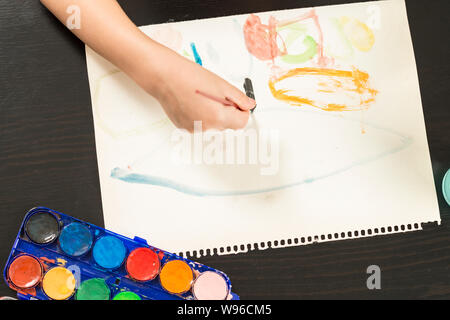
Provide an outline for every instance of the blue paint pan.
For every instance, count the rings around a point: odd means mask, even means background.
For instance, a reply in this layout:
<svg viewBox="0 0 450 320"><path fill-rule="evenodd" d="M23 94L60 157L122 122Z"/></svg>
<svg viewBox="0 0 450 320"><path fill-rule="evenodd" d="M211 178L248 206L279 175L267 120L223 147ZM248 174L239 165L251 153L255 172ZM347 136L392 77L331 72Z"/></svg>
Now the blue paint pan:
<svg viewBox="0 0 450 320"><path fill-rule="evenodd" d="M85 224L74 222L69 224L62 230L59 238L59 242L61 250L71 256L80 256L88 252L92 246L93 240L93 236L89 228Z"/></svg>

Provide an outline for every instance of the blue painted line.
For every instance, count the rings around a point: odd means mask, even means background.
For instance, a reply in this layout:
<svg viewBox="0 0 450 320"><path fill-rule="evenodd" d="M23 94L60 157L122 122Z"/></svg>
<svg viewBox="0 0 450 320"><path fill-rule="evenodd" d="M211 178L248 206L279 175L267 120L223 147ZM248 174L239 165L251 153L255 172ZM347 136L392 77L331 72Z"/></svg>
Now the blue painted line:
<svg viewBox="0 0 450 320"><path fill-rule="evenodd" d="M193 42L190 44L195 60L195 62L201 66L203 65L202 62L202 60L200 56L194 43Z"/></svg>

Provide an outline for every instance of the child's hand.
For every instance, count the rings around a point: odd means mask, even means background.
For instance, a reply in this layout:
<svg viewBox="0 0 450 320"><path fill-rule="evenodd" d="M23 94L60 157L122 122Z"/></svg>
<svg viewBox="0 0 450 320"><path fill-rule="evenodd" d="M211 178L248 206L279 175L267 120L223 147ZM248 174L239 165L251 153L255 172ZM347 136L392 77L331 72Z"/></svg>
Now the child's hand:
<svg viewBox="0 0 450 320"><path fill-rule="evenodd" d="M159 67L151 66L148 75L139 71L140 76L135 77L136 81L151 94L157 98L168 116L177 127L192 131L194 127L194 121L202 121L202 130L215 129L223 130L228 128L235 129L243 128L247 123L249 116L249 110L255 106L255 101L249 98L241 91L213 73L191 61L166 48L161 48L162 52L158 54L163 65ZM196 89L216 97L230 99L240 107L226 106L196 93ZM158 73L157 79L159 83L155 83L155 77L151 76L155 73L156 68ZM155 59L155 53L150 58Z"/></svg>

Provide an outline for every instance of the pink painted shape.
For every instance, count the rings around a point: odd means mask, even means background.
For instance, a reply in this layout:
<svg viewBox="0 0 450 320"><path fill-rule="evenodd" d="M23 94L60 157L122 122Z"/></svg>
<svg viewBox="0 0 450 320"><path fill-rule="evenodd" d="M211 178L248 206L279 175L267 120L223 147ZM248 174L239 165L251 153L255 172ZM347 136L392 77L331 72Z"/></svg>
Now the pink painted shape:
<svg viewBox="0 0 450 320"><path fill-rule="evenodd" d="M244 38L248 51L260 60L272 60L273 63L276 57L286 54L288 49L284 46L283 50L280 50L277 44L278 33L277 33L276 28L285 26L290 24L309 19L312 19L319 33L318 50L318 59L317 64L321 67L325 67L333 61L324 56L323 47L323 42L324 42L322 29L317 15L315 9L311 9L310 11L293 19L282 21L277 21L272 15L269 19L268 25L262 24L260 18L253 14L248 17L244 25Z"/></svg>
<svg viewBox="0 0 450 320"><path fill-rule="evenodd" d="M274 60L278 56L286 54L286 48L282 51L278 48L277 41L278 34L276 31L277 21L274 17L270 16L268 25L262 24L260 18L252 13L247 19L244 25L243 32L244 30L244 37L247 49L252 54L257 58L261 60Z"/></svg>

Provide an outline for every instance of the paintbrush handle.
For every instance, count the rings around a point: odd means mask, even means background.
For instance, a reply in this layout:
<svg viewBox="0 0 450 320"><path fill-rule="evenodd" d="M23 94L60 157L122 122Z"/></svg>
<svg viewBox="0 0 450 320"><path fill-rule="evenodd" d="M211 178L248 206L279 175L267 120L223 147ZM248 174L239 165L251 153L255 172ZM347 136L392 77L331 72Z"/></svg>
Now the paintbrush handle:
<svg viewBox="0 0 450 320"><path fill-rule="evenodd" d="M225 106L233 106L239 109L240 109L238 105L230 99L229 98L225 98L225 99L217 97L201 91L200 90L196 90L195 92L211 100L222 104Z"/></svg>

